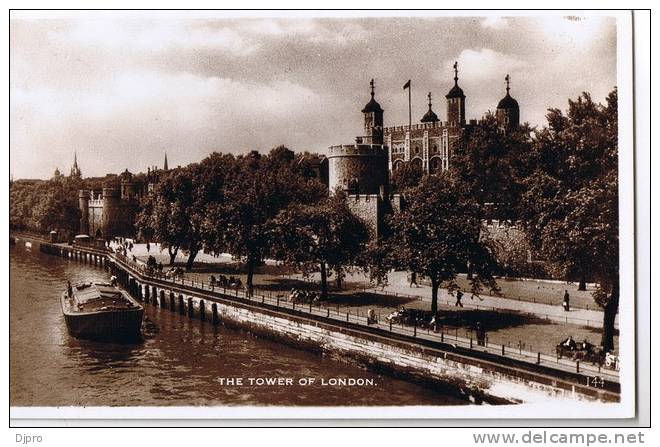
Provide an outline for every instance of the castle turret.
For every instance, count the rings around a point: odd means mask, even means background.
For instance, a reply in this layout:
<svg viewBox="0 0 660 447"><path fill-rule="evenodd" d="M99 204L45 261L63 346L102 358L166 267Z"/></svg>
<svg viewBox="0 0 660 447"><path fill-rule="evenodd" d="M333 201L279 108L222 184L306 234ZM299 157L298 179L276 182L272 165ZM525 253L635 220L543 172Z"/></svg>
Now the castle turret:
<svg viewBox="0 0 660 447"><path fill-rule="evenodd" d="M516 128L519 126L519 118L520 114L518 102L510 96L510 76L507 74L505 78L506 84L506 95L498 104L496 112L496 116L499 127L503 132L506 132Z"/></svg>
<svg viewBox="0 0 660 447"><path fill-rule="evenodd" d="M119 226L119 221L121 214L121 205L120 207L121 200L120 191L116 188L106 188L103 188L102 196L103 213L101 229L103 237L108 238L116 234Z"/></svg>
<svg viewBox="0 0 660 447"><path fill-rule="evenodd" d="M356 144L350 145L331 146L327 152L328 166L329 188L331 192L339 189L351 194L381 194L381 185L387 188L388 180L387 149L381 145Z"/></svg>
<svg viewBox="0 0 660 447"><path fill-rule="evenodd" d="M364 132L365 138L363 139L363 143L370 144L383 144L383 110L374 97L374 80L372 79L370 83L371 93L371 99L362 110L364 117Z"/></svg>
<svg viewBox="0 0 660 447"><path fill-rule="evenodd" d="M429 122L434 123L438 121L439 121L438 116L434 113L432 109L431 92L429 92L428 95L428 110L425 115L424 115L420 121L423 123Z"/></svg>
<svg viewBox="0 0 660 447"><path fill-rule="evenodd" d="M80 224L79 233L87 235L89 234L89 209L90 191L84 190L79 190L79 208L81 212Z"/></svg>
<svg viewBox="0 0 660 447"><path fill-rule="evenodd" d="M462 90L458 85L458 64L456 61L453 66L455 75L454 78L455 84L446 96L447 102L447 120L450 126L458 126L463 127L465 124L465 96Z"/></svg>

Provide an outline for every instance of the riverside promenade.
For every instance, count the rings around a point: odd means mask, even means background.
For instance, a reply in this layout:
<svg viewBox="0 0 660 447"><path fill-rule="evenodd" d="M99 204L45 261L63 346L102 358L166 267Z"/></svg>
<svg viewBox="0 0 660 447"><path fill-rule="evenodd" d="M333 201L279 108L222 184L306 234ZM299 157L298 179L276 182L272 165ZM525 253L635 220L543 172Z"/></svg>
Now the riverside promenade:
<svg viewBox="0 0 660 447"><path fill-rule="evenodd" d="M246 327L250 330L288 340L303 347L311 344L323 350L337 350L344 355L405 375L419 376L444 383L448 380L478 390L503 391L501 398L515 400L515 392L531 393L524 401L536 396L560 393L566 397L573 396L603 400L618 400L619 386L617 371L523 349L489 343L480 347L473 338L467 338L443 329L439 331L390 324L384 321L370 324L364 316L350 312L337 312L331 308L311 305L298 305L281 300L277 293L258 291L250 297L241 290L221 290L193 280L169 280L159 275L153 276L146 273L142 263L120 255L83 247L42 242L39 250L76 261L93 264L119 274L120 282L140 299L157 307L175 312L177 293L179 314L217 323L223 321Z"/></svg>
<svg viewBox="0 0 660 447"><path fill-rule="evenodd" d="M586 340L595 345L599 344L603 318L602 310L596 310L590 292L575 292L576 284L569 285L550 281L528 281L516 283L498 280L503 290L511 292L512 288L521 285L526 288L527 296L517 299L483 295L472 297L466 292L462 301L464 308L455 306L455 298L444 289L439 290L439 307L445 317L446 328L465 338L475 337L473 329L478 320L484 325L490 342L506 346L553 355L556 344L570 335L577 341ZM332 287L334 278L329 278L330 292L329 299L319 305L330 308L335 312L365 316L372 308L380 320L403 306L409 309L431 310L431 289L420 281L419 287L409 287L406 272L390 272L388 286L375 288L363 273L347 273L341 290ZM281 266L274 261L269 260L255 272L254 281L256 291L286 300L292 288L318 291L320 279L318 274L306 278ZM185 273L186 280L208 284L211 273L238 276L245 284L246 276L228 254L217 256L201 253L196 257L194 270ZM135 256L139 262L145 262L150 254L167 267L169 257L166 250L161 251L157 244L151 244L148 252L145 244L134 244L129 257ZM567 313L560 304L564 288L568 288L580 307L573 307ZM558 295L556 305L532 301L537 298L548 300L554 295ZM187 259L182 253L176 257L175 264L182 267ZM466 287L466 280L464 275L458 279L459 285ZM615 336L615 346L618 346L618 336ZM584 308L590 304L592 309Z"/></svg>

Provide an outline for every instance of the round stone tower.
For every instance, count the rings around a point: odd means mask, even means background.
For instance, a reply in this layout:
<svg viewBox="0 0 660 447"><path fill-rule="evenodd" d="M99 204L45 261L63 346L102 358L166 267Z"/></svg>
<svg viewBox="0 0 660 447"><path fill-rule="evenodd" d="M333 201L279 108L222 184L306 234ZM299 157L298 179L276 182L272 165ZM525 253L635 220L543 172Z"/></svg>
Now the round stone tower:
<svg viewBox="0 0 660 447"><path fill-rule="evenodd" d="M115 234L121 215L120 200L120 191L116 188L107 188L103 188L102 194L103 208L102 227L103 237L108 238Z"/></svg>
<svg viewBox="0 0 660 447"><path fill-rule="evenodd" d="M90 191L84 190L79 190L79 208L81 212L80 225L79 231L81 235L82 234L89 235L89 209Z"/></svg>
<svg viewBox="0 0 660 447"><path fill-rule="evenodd" d="M352 194L378 194L382 192L381 187L387 188L388 182L388 157L386 148L381 145L357 144L351 145L330 146L327 154L328 164L329 188L331 192L339 189Z"/></svg>

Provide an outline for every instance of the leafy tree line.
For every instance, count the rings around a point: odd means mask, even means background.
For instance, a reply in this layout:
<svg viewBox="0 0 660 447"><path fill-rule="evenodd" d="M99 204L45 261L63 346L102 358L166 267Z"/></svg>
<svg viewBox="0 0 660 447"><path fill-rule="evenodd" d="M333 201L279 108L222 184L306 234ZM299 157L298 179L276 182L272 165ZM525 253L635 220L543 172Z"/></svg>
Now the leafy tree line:
<svg viewBox="0 0 660 447"><path fill-rule="evenodd" d="M78 204L78 190L84 187L84 181L70 177L57 180L39 181L15 181L10 184L10 229L25 230L43 233L53 230L59 230L74 234L78 231L80 215Z"/></svg>
<svg viewBox="0 0 660 447"><path fill-rule="evenodd" d="M323 277L324 290L327 269L338 269L340 265L351 265L360 246L368 237L365 224L352 214L345 203L329 197L326 187L301 164L292 151L280 146L264 156L256 152L238 156L214 153L200 162L172 172L145 201L137 220L137 226L143 238L156 240L169 250L171 264L179 250L187 255L187 268L191 269L196 255L202 250L211 254L229 253L245 265L247 272L246 286L251 292L255 269L268 258L276 258L311 272L317 266Z"/></svg>
<svg viewBox="0 0 660 447"><path fill-rule="evenodd" d="M201 249L210 254L230 253L246 265L248 290L252 289L254 270L268 258L278 259L307 273L320 272L322 297L327 295L327 277L334 271L339 279L344 268L361 268L369 272L373 280L384 284L391 269L404 269L429 279L432 287L432 311L437 313L439 288L457 289L456 274L467 271L473 294L483 289L498 290L493 276L506 271L513 275L528 255L520 246L503 250L482 223L489 218L511 221L525 235L525 242L557 277L597 282L598 287L593 299L604 308L603 345L607 350L613 346L614 322L619 306L618 175L617 91L613 90L604 104L595 103L587 93L569 102L568 111L549 110L546 125L538 129L524 125L514 131L502 133L492 115L465 130L453 150L450 171L431 176L406 168L393 173L393 183L404 199L404 208L386 218L384 233L378 240L370 240L365 224L351 213L341 193L333 196L292 151L280 146L264 156L256 152L238 156L214 153L200 162L170 172L144 201L136 225L143 239L158 241L169 250L171 262L180 251L188 255L188 269ZM47 229L74 221L78 185L27 186L14 183L11 190L11 226Z"/></svg>

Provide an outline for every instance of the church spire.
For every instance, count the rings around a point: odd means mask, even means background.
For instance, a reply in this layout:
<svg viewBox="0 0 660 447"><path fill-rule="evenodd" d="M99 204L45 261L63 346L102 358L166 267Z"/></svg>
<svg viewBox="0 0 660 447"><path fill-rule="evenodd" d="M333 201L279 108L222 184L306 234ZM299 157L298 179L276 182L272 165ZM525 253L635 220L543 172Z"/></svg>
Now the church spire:
<svg viewBox="0 0 660 447"><path fill-rule="evenodd" d="M164 171L168 171L168 163L167 154L165 153L164 163L163 168Z"/></svg>
<svg viewBox="0 0 660 447"><path fill-rule="evenodd" d="M505 78L506 84L506 89L507 95L509 95L510 87L510 76L508 73Z"/></svg>

